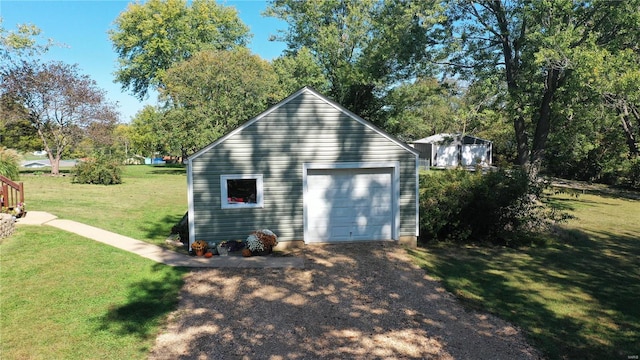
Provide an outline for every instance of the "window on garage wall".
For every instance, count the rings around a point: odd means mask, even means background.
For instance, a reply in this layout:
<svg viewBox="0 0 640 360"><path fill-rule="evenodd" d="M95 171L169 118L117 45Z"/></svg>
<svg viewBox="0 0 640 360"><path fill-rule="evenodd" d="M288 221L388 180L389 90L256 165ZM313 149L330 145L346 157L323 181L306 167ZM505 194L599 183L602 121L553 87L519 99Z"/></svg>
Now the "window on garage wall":
<svg viewBox="0 0 640 360"><path fill-rule="evenodd" d="M254 207L259 208L263 207L263 175L221 175L221 208L250 208Z"/></svg>

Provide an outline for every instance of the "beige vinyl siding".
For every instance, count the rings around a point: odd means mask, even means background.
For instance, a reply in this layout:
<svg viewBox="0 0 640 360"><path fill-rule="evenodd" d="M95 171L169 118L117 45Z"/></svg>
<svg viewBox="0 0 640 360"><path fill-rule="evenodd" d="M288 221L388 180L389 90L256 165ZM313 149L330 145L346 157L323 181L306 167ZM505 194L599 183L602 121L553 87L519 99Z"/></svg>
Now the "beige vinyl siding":
<svg viewBox="0 0 640 360"><path fill-rule="evenodd" d="M415 155L383 135L334 107L312 93L302 92L299 96L283 104L253 123L206 150L191 160L193 199L196 238L209 241L245 238L251 231L263 228L269 228L278 234L281 241L303 240L303 163L368 162L400 161L400 235L416 236L416 200ZM220 188L220 175L263 174L264 208L221 209Z"/></svg>

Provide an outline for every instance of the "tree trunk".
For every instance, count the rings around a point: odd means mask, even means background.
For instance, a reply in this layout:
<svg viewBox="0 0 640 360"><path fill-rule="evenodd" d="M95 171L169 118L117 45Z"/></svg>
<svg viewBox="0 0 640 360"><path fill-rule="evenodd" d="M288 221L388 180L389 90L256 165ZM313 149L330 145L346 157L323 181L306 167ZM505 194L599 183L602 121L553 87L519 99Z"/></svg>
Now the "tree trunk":
<svg viewBox="0 0 640 360"><path fill-rule="evenodd" d="M634 130L634 125L632 119L636 120L638 133L640 133L640 113L636 107L632 104L630 104L623 96L622 98L615 94L609 93L603 93L603 97L606 105L616 110L617 114L620 118L621 124L629 152L629 158L640 157L640 150L638 147L638 141L636 132Z"/></svg>
<svg viewBox="0 0 640 360"><path fill-rule="evenodd" d="M184 164L186 163L186 159L187 159L189 155L186 148L185 147L181 147L181 163Z"/></svg>
<svg viewBox="0 0 640 360"><path fill-rule="evenodd" d="M629 149L629 158L638 157L640 154L637 141L636 135L633 130L633 125L631 121L631 114L635 113L637 117L637 111L633 111L630 107L626 101L621 101L618 107L618 112L620 116L622 126L625 134L625 138ZM640 121L640 118L635 119Z"/></svg>
<svg viewBox="0 0 640 360"><path fill-rule="evenodd" d="M514 127L516 140L517 154L517 160L519 165L524 167L528 167L529 157L529 149L528 138L524 116L519 112L514 118Z"/></svg>
<svg viewBox="0 0 640 360"><path fill-rule="evenodd" d="M51 164L51 171L52 175L59 175L60 161L60 155L56 154L54 161Z"/></svg>
<svg viewBox="0 0 640 360"><path fill-rule="evenodd" d="M488 5L495 17L498 26L500 42L505 65L505 78L507 85L507 89L515 114L513 121L516 140L518 165L528 169L530 159L529 140L523 106L519 92L519 88L517 79L520 68L520 63L519 48L516 44L522 42L526 31L526 23L523 22L519 34L511 34L508 26L510 19L508 19L502 2L498 0L493 0ZM513 36L517 37L514 40Z"/></svg>
<svg viewBox="0 0 640 360"><path fill-rule="evenodd" d="M528 170L531 178L533 179L537 178L541 168L545 153L547 141L551 125L551 106L554 95L558 87L560 80L560 76L561 70L557 68L553 68L548 71L543 95L539 110L533 141Z"/></svg>
<svg viewBox="0 0 640 360"><path fill-rule="evenodd" d="M56 153L55 157L54 155L46 140L46 139L39 129L38 132L43 142L44 151L47 153L47 157L49 160L51 168L51 174L54 175L58 175L59 173L59 157Z"/></svg>

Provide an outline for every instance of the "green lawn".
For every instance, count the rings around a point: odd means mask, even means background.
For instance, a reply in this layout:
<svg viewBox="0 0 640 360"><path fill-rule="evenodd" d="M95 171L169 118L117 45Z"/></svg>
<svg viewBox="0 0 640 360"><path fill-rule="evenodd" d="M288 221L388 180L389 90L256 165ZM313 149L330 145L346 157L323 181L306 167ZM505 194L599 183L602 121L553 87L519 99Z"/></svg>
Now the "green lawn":
<svg viewBox="0 0 640 360"><path fill-rule="evenodd" d="M554 201L577 217L563 226L549 246L536 248L512 249L461 248L441 246L412 251L413 258L431 275L441 280L447 289L455 294L468 306L491 312L521 327L527 334L534 345L552 359L625 359L640 355L640 232L640 201L621 197L584 194L577 197L564 194L555 196Z"/></svg>
<svg viewBox="0 0 640 360"><path fill-rule="evenodd" d="M154 343L159 327L166 317L175 307L185 270L168 267L130 253L47 226L20 226L12 236L0 242L0 354L3 359L145 359Z"/></svg>
<svg viewBox="0 0 640 360"><path fill-rule="evenodd" d="M549 246L523 249L433 247L411 251L414 258L429 274L438 278L468 306L492 312L524 329L533 344L552 359L576 359L629 358L640 354L640 309L637 305L640 292L640 201L622 197L586 195L557 195L554 201L577 217L563 226ZM0 243L0 352L3 358L115 358L145 358L162 321L175 305L184 270L169 268L96 242L46 227L19 227L16 234ZM108 186L71 184L70 178L23 174L28 210L48 211L62 218L72 219L146 241L162 245L172 226L180 220L187 208L185 172L183 168L144 166L125 167L122 185Z"/></svg>
<svg viewBox="0 0 640 360"><path fill-rule="evenodd" d="M129 253L47 226L19 226L14 234L0 243L0 359L144 359L152 347L161 323L175 307L185 270L168 267ZM123 184L111 186L72 184L69 176L52 177L47 175L20 174L25 186L27 210L47 211L62 218L75 220L163 246L171 227L179 221L187 209L185 169L181 168L145 166L124 167Z"/></svg>
<svg viewBox="0 0 640 360"><path fill-rule="evenodd" d="M29 210L47 211L61 218L73 220L98 227L137 239L164 246L164 241L170 233L171 227L178 223L187 210L186 173L184 167L172 167L139 165L124 167L123 184L107 186L101 185L71 184L71 176L50 177L46 174L36 175L22 174L21 179L25 187L25 201Z"/></svg>

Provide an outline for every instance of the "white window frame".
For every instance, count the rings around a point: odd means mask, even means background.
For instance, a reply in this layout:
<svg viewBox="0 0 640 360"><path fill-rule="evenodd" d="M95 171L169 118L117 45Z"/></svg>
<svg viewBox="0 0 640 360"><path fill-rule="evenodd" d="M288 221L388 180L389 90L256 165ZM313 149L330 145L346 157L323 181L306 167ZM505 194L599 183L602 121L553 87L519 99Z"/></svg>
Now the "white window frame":
<svg viewBox="0 0 640 360"><path fill-rule="evenodd" d="M220 175L221 201L221 208L224 209L247 208L263 208L263 174L234 174L230 175ZM228 195L227 180L240 180L243 179L251 179L256 180L256 203L228 203Z"/></svg>

